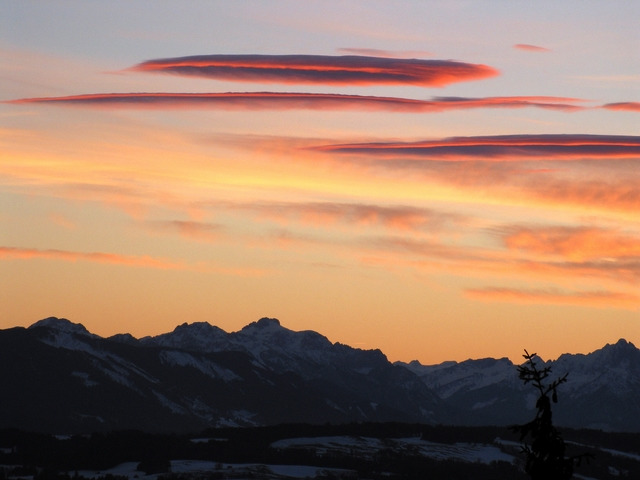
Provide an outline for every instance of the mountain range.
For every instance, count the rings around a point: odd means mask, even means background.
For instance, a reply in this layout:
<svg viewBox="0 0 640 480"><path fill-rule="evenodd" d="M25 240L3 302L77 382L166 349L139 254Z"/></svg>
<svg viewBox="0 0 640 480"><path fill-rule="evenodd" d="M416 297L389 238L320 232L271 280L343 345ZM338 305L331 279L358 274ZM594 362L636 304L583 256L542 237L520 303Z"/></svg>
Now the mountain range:
<svg viewBox="0 0 640 480"><path fill-rule="evenodd" d="M283 423L334 423L389 421L461 425L508 425L528 421L534 413L535 390L519 381L516 366L509 359L485 359L427 365L389 361L380 350L363 350L332 342L315 331L289 331L277 319L263 318L232 334L205 322L178 325L173 332L138 339L126 333L104 338L69 320L50 317L29 326L0 330L0 383L4 392L0 397L0 429L9 427L53 433L76 433L122 429L187 432L209 427L263 425ZM622 340L586 355L565 354L552 362L540 362L540 366L552 366L554 376L569 373L568 382L559 387L560 402L554 406L554 423L571 427L640 432L640 351L632 343Z"/></svg>

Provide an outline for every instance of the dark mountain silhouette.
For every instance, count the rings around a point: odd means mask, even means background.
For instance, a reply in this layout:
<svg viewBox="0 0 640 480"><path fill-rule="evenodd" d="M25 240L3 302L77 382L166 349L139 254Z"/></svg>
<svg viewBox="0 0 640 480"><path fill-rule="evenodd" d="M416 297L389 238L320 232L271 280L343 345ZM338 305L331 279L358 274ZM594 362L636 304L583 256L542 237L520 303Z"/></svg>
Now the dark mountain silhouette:
<svg viewBox="0 0 640 480"><path fill-rule="evenodd" d="M532 401L519 383L516 367L507 359L484 359L425 366L416 362L391 364L380 350L363 350L332 342L315 331L296 332L283 327L276 319L263 318L232 334L207 323L182 324L169 333L137 339L127 333L105 338L92 334L80 324L52 317L29 326L0 330L0 383L4 391L0 398L0 428L11 427L44 432L67 433L129 429L153 431L194 431L209 427L261 425L296 422L317 423L392 421L470 425L505 425L524 421L533 410ZM558 425L640 431L640 351L623 340L588 355L562 355L554 364L554 373L569 372L569 382L563 386L557 417Z"/></svg>

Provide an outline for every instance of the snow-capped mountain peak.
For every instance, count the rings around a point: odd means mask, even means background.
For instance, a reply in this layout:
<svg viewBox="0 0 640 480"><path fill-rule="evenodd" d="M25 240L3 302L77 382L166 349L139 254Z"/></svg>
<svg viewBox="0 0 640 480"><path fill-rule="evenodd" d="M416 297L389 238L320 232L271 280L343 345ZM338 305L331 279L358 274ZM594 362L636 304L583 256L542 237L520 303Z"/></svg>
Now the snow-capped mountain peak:
<svg viewBox="0 0 640 480"><path fill-rule="evenodd" d="M228 347L227 333L222 329L207 322L195 322L190 324L186 323L179 325L171 332L152 337L144 337L141 341L143 344L174 348L181 350L186 350L202 352L210 352L223 350Z"/></svg>
<svg viewBox="0 0 640 480"><path fill-rule="evenodd" d="M282 328L279 320L275 318L264 317L256 321L252 322L243 328L242 330L249 330L253 329L258 328L262 330L268 329L275 330Z"/></svg>
<svg viewBox="0 0 640 480"><path fill-rule="evenodd" d="M333 344L324 336L314 331L294 331L282 326L278 320L273 318L263 318L255 322L253 322L237 332L230 334L230 338L233 344L244 349L260 362L273 366L277 365L293 371L299 371L305 368L303 363L322 364L330 361Z"/></svg>
<svg viewBox="0 0 640 480"><path fill-rule="evenodd" d="M615 344L607 344L600 350L605 354L612 360L622 360L634 355L638 355L638 350L634 344L623 339L619 339Z"/></svg>
<svg viewBox="0 0 640 480"><path fill-rule="evenodd" d="M65 318L60 318L51 316L36 322L27 328L32 329L42 327L64 333L82 335L93 336L81 323L74 323Z"/></svg>
<svg viewBox="0 0 640 480"><path fill-rule="evenodd" d="M32 324L28 330L43 331L42 341L57 348L62 348L70 350L76 350L91 351L94 349L90 344L92 340L100 337L91 333L81 324L72 322L65 318L49 317Z"/></svg>

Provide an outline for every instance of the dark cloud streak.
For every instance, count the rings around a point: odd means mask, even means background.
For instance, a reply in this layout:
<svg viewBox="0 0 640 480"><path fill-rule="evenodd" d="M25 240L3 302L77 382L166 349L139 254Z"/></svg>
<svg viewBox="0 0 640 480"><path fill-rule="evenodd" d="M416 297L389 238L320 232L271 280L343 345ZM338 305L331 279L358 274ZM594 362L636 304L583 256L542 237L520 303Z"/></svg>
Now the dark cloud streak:
<svg viewBox="0 0 640 480"><path fill-rule="evenodd" d="M520 161L538 157L545 157L555 160L576 160L588 158L600 159L623 158L640 158L640 136L583 135L559 134L542 135L515 135L468 137L452 137L443 139L413 142L390 142L341 144L312 147L312 150L343 154L355 154L396 159L415 159L449 161L466 161L471 160L494 161Z"/></svg>
<svg viewBox="0 0 640 480"><path fill-rule="evenodd" d="M472 98L460 97L435 97L429 100L423 100L406 98L335 94L308 93L266 92L187 93L112 93L19 99L8 102L15 104L28 104L32 103L97 107L128 108L156 108L160 109L183 108L205 108L235 110L271 110L294 109L347 110L369 110L414 113L434 113L451 110L475 108L516 108L533 107L566 111L574 111L584 108L574 104L583 100L574 98L529 96Z"/></svg>
<svg viewBox="0 0 640 480"><path fill-rule="evenodd" d="M611 110L625 111L640 112L640 102L618 102L616 103L609 103L602 106L602 108L606 109Z"/></svg>

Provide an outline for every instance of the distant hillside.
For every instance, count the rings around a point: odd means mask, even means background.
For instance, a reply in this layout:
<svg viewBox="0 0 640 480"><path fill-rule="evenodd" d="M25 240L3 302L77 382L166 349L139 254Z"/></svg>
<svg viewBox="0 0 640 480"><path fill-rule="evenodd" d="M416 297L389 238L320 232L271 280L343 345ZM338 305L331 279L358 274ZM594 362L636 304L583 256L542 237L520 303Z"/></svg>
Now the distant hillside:
<svg viewBox="0 0 640 480"><path fill-rule="evenodd" d="M608 345L587 355L577 354L564 354L555 361L539 362L541 366L551 366L553 375L560 376L568 372L567 382L560 387L559 403L554 406L554 420L557 424L579 428L588 428L619 431L640 431L640 350L630 343L622 339L615 344ZM449 406L458 412L457 423L470 425L505 424L520 423L523 410L532 411L537 397L531 387L523 385L515 373L517 367L507 358L497 359L488 358L461 362L448 362L438 365L426 366L416 362L407 363L396 362L412 371Z"/></svg>

